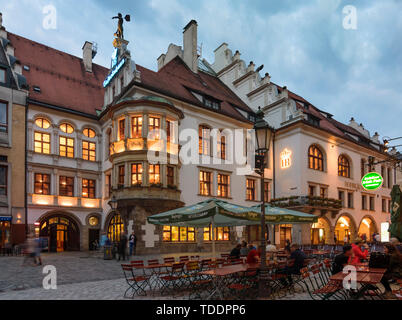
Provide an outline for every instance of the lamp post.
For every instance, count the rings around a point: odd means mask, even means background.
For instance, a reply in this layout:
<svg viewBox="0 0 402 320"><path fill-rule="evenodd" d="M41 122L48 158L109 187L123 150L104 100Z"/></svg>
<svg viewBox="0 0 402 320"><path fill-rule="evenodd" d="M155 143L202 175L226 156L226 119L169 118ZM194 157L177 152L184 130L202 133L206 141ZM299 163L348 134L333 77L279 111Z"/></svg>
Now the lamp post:
<svg viewBox="0 0 402 320"><path fill-rule="evenodd" d="M269 291L266 285L267 283L266 278L268 275L268 271L266 263L266 242L265 235L266 237L265 202L265 183L264 179L265 177L266 157L269 151L274 128L273 130L264 119L264 114L260 107L256 115L257 120L254 126L257 146L256 151L256 171L260 174L261 180L261 199L262 203L261 208L261 248L259 282L259 297L266 297L269 295Z"/></svg>
<svg viewBox="0 0 402 320"><path fill-rule="evenodd" d="M111 199L108 203L114 213L115 212L117 211L118 202L114 194Z"/></svg>

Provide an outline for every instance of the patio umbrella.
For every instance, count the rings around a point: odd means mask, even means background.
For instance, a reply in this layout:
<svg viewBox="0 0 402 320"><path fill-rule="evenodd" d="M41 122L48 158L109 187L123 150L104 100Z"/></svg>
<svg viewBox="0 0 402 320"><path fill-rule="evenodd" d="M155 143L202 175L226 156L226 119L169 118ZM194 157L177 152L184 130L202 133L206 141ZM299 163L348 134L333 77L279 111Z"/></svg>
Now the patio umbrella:
<svg viewBox="0 0 402 320"><path fill-rule="evenodd" d="M265 204L265 208L266 220L267 224L296 224L311 223L315 223L318 221L318 217L315 215L293 210L278 207L274 207L268 204ZM257 212L261 212L261 204L251 207Z"/></svg>
<svg viewBox="0 0 402 320"><path fill-rule="evenodd" d="M150 224L158 225L184 227L192 227L199 228L211 226L213 231L212 238L212 248L214 258L215 256L215 227L243 226L248 225L258 225L260 222L260 214L253 208L237 205L221 200L212 198L202 202L192 205L168 211L148 217L147 219Z"/></svg>

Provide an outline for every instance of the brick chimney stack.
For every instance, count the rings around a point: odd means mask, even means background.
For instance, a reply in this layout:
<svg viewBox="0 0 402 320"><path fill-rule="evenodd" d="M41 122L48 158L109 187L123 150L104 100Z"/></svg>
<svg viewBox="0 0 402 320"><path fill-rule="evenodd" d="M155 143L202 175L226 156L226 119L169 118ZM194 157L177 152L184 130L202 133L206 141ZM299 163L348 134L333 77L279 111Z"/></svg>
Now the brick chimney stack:
<svg viewBox="0 0 402 320"><path fill-rule="evenodd" d="M93 50L93 44L90 42L86 41L82 49L83 51L83 61L86 72L88 72L92 73L92 68Z"/></svg>

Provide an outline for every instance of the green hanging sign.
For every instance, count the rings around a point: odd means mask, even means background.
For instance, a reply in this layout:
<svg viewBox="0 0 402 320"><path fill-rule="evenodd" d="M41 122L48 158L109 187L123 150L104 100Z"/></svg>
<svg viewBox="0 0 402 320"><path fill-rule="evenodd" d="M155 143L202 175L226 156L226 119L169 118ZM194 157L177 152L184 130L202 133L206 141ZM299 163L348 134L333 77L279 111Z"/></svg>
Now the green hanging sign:
<svg viewBox="0 0 402 320"><path fill-rule="evenodd" d="M367 190L375 190L379 189L382 185L384 180L383 181L383 177L379 174L375 172L371 172L371 173L366 174L362 179L361 183L364 189Z"/></svg>

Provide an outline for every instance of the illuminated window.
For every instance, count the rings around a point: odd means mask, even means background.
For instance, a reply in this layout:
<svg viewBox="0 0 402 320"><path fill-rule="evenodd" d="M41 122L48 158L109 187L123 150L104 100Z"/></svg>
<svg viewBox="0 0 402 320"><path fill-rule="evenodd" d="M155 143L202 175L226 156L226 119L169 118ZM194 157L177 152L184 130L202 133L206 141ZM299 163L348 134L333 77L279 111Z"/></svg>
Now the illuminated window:
<svg viewBox="0 0 402 320"><path fill-rule="evenodd" d="M125 183L125 167L126 166L122 165L118 167L118 187L120 188L124 187Z"/></svg>
<svg viewBox="0 0 402 320"><path fill-rule="evenodd" d="M253 201L256 200L255 194L256 189L256 185L254 184L257 182L253 179L247 179L246 184L247 189L246 194L246 199L249 200Z"/></svg>
<svg viewBox="0 0 402 320"><path fill-rule="evenodd" d="M200 195L206 196L210 196L211 194L211 190L212 176L211 172L201 171L200 171L199 175L200 191Z"/></svg>
<svg viewBox="0 0 402 320"><path fill-rule="evenodd" d="M35 124L40 128L44 129L48 129L50 126L50 122L47 120L43 118L39 118L35 120Z"/></svg>
<svg viewBox="0 0 402 320"><path fill-rule="evenodd" d="M70 124L64 123L60 125L60 130L65 133L72 134L74 131L74 129Z"/></svg>
<svg viewBox="0 0 402 320"><path fill-rule="evenodd" d="M229 241L230 239L230 231L229 227L218 227L216 228L215 229L215 241ZM205 228L204 229L204 241L212 241L213 236L212 235L212 227L210 226Z"/></svg>
<svg viewBox="0 0 402 320"><path fill-rule="evenodd" d="M124 224L122 219L120 215L115 215L111 220L108 227L108 238L112 243L119 242L121 238L121 235L124 231Z"/></svg>
<svg viewBox="0 0 402 320"><path fill-rule="evenodd" d="M59 144L60 152L59 150L59 155L63 157L74 158L74 139L60 136L59 139L60 143Z"/></svg>
<svg viewBox="0 0 402 320"><path fill-rule="evenodd" d="M84 141L82 141L82 155L84 160L93 161L93 162L96 161L96 143Z"/></svg>
<svg viewBox="0 0 402 320"><path fill-rule="evenodd" d="M226 198L229 197L229 189L230 179L229 175L219 174L218 175L218 188L217 193L218 197L222 197Z"/></svg>
<svg viewBox="0 0 402 320"><path fill-rule="evenodd" d="M142 136L142 130L143 120L142 116L134 116L136 117L132 117L132 138L141 138Z"/></svg>
<svg viewBox="0 0 402 320"><path fill-rule="evenodd" d="M86 137L91 138L95 138L96 136L96 135L95 131L89 128L87 128L83 130L83 133Z"/></svg>
<svg viewBox="0 0 402 320"><path fill-rule="evenodd" d="M125 140L125 119L120 119L118 122L118 135L119 141Z"/></svg>
<svg viewBox="0 0 402 320"><path fill-rule="evenodd" d="M323 158L323 154L319 148L316 146L314 145L309 148L309 156L308 154L309 160L309 168L312 169L322 171L324 171Z"/></svg>
<svg viewBox="0 0 402 320"><path fill-rule="evenodd" d="M7 178L8 172L8 166L0 166L0 195L6 196L7 194L7 186L8 176Z"/></svg>
<svg viewBox="0 0 402 320"><path fill-rule="evenodd" d="M151 185L154 184L159 184L161 183L160 176L160 165L149 165L149 182Z"/></svg>
<svg viewBox="0 0 402 320"><path fill-rule="evenodd" d="M143 171L142 164L132 164L131 174L132 176L131 181L132 179L132 185L141 185L142 183L142 175Z"/></svg>
<svg viewBox="0 0 402 320"><path fill-rule="evenodd" d="M60 176L59 179L59 195L63 196L72 197L74 196L74 178L72 177Z"/></svg>
<svg viewBox="0 0 402 320"><path fill-rule="evenodd" d="M35 194L46 195L50 195L50 179L51 179L50 175L46 174L44 174L36 173L34 177L34 192Z"/></svg>
<svg viewBox="0 0 402 320"><path fill-rule="evenodd" d="M210 155L211 151L210 150L210 143L211 139L210 132L210 128L209 128L205 126L199 126L199 154L202 155Z"/></svg>
<svg viewBox="0 0 402 320"><path fill-rule="evenodd" d="M159 140L160 138L160 118L150 116L149 119L149 139L152 140Z"/></svg>
<svg viewBox="0 0 402 320"><path fill-rule="evenodd" d="M191 227L186 227L164 226L163 229L163 242L194 242L195 240L195 229Z"/></svg>
<svg viewBox="0 0 402 320"><path fill-rule="evenodd" d="M82 179L82 197L85 198L95 199L96 197L96 181L94 180L86 179Z"/></svg>
<svg viewBox="0 0 402 320"><path fill-rule="evenodd" d="M7 132L8 130L8 106L6 103L0 102L0 132Z"/></svg>
<svg viewBox="0 0 402 320"><path fill-rule="evenodd" d="M350 165L349 161L345 156L341 155L338 159L338 176L346 177L349 178L350 176Z"/></svg>
<svg viewBox="0 0 402 320"><path fill-rule="evenodd" d="M264 201L266 202L270 202L271 200L271 183L269 182L264 182Z"/></svg>
<svg viewBox="0 0 402 320"><path fill-rule="evenodd" d="M39 132L35 132L34 135L34 149L36 153L49 154L50 154L50 134L41 133Z"/></svg>
<svg viewBox="0 0 402 320"><path fill-rule="evenodd" d="M226 158L226 136L222 135L222 133L221 132L219 137L218 135L218 157L220 157L220 159L225 160Z"/></svg>
<svg viewBox="0 0 402 320"><path fill-rule="evenodd" d="M173 142L175 141L174 132L174 122L169 120L167 120L166 123L166 130L167 140L168 142L172 141Z"/></svg>
<svg viewBox="0 0 402 320"><path fill-rule="evenodd" d="M175 185L174 172L174 167L168 166L167 169L167 185L169 186L173 186Z"/></svg>

